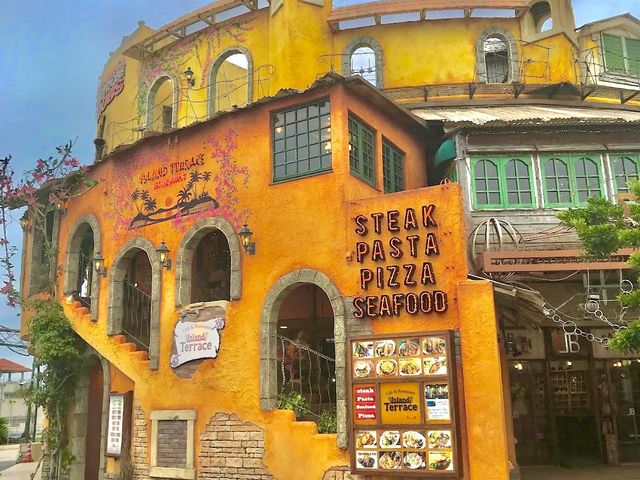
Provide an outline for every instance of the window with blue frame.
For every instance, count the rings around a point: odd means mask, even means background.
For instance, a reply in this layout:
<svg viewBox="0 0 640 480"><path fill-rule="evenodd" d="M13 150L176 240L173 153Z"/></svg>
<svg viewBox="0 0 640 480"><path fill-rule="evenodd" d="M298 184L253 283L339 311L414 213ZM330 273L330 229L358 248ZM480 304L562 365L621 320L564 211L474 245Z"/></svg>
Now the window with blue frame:
<svg viewBox="0 0 640 480"><path fill-rule="evenodd" d="M479 209L535 208L535 202L531 158L526 156L499 155L501 156L480 156L471 158L471 167L473 208Z"/></svg>

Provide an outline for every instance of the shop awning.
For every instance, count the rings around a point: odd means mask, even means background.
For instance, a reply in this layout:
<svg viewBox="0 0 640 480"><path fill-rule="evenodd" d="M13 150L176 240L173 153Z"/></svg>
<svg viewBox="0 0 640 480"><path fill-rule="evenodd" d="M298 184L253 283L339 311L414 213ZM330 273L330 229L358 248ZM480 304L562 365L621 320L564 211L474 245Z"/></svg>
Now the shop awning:
<svg viewBox="0 0 640 480"><path fill-rule="evenodd" d="M455 142L453 139L449 139L442 143L436 152L434 159L434 166L437 167L451 160L454 160L457 156Z"/></svg>
<svg viewBox="0 0 640 480"><path fill-rule="evenodd" d="M494 290L494 297L498 314L500 319L505 326L518 326L527 325L537 329L545 318L542 313L544 305L547 303L545 299L539 291L526 286L506 281L500 281L474 275L468 275L468 278L475 280L485 280L491 282Z"/></svg>

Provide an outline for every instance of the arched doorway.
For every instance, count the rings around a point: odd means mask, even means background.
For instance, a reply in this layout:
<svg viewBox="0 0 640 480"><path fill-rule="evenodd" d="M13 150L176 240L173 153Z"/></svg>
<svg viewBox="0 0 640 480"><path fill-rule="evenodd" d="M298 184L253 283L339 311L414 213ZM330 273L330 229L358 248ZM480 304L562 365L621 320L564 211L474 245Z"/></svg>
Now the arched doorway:
<svg viewBox="0 0 640 480"><path fill-rule="evenodd" d="M333 411L336 407L336 357L334 331L334 317L331 304L325 292L315 284L307 283L298 286L288 293L283 300L277 320L278 395L279 401L283 402L293 394L300 394L306 401L307 412L302 411L302 415L312 419L326 411Z"/></svg>
<svg viewBox="0 0 640 480"><path fill-rule="evenodd" d="M104 374L100 360L96 356L92 357L88 377L88 390L87 395L88 403L86 431L85 464L84 480L100 480L100 465L102 453L102 447L101 443L102 435L103 407L104 381Z"/></svg>
<svg viewBox="0 0 640 480"><path fill-rule="evenodd" d="M221 300L230 300L231 262L231 255L229 245L226 237L219 229L211 229L197 243L194 253L191 276L192 281L191 292L191 303Z"/></svg>
<svg viewBox="0 0 640 480"><path fill-rule="evenodd" d="M78 298L83 305L89 308L91 307L92 285L93 276L92 259L94 255L94 242L93 231L87 223L87 227L83 232L79 250L77 271L76 292L78 292Z"/></svg>
<svg viewBox="0 0 640 480"><path fill-rule="evenodd" d="M122 331L127 338L149 352L150 341L151 321L152 275L152 266L147 254L144 250L135 248L126 261L126 273L123 281L122 312Z"/></svg>
<svg viewBox="0 0 640 480"><path fill-rule="evenodd" d="M350 71L351 75L358 75L362 77L374 86L378 85L377 73L379 68L376 62L376 53L369 45L363 45L354 50L351 54L350 59Z"/></svg>
<svg viewBox="0 0 640 480"><path fill-rule="evenodd" d="M487 83L508 83L510 76L510 68L509 47L507 41L499 35L492 35L485 40L483 47L487 78Z"/></svg>

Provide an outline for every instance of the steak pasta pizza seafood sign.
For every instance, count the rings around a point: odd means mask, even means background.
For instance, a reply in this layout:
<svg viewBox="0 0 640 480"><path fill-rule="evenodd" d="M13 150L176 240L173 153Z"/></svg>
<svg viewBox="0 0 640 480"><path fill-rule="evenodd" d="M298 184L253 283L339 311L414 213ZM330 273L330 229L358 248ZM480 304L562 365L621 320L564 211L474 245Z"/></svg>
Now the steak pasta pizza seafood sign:
<svg viewBox="0 0 640 480"><path fill-rule="evenodd" d="M363 475L413 476L423 478L459 478L459 466L454 356L451 349L451 331L441 331L399 335L356 337L349 339L349 363L351 371L349 384L350 438L351 472Z"/></svg>
<svg viewBox="0 0 640 480"><path fill-rule="evenodd" d="M354 229L357 239L355 246L355 259L362 266L359 270L359 286L366 294L355 298L353 302L355 318L397 317L405 313L412 315L442 313L448 311L448 302L447 293L437 289L436 273L431 260L439 255L440 251L436 230L438 225L435 218L435 204L429 204L417 209L391 210L384 212L374 212L367 216L362 214L354 216ZM378 294L374 295L369 294L374 288Z"/></svg>

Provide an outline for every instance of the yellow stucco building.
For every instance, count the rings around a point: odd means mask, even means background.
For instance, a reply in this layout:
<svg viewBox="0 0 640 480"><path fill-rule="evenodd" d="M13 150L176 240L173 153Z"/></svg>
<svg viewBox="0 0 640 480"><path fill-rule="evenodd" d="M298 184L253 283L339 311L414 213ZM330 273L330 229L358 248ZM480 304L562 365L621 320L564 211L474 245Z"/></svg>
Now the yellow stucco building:
<svg viewBox="0 0 640 480"><path fill-rule="evenodd" d="M528 417L523 398L513 395L514 373L544 360L549 378L557 378L549 355L516 358L512 340L522 329L546 332L540 291L506 283L491 268L523 248L523 240L506 246L502 234L519 229L530 236L553 216L552 209L580 205L589 196L615 196L617 181L639 176L640 161L635 122L640 121L640 22L626 15L576 29L570 1L511 0L457 1L406 0L335 7L325 0L221 0L155 30L141 23L106 62L96 100L96 157L86 176L92 181L56 212L50 239L58 245L57 268L40 262L37 236L26 232L22 290L31 296L41 292L39 277L55 272L59 298L75 330L91 349L94 366L91 375L79 385L73 423L71 479L117 479L131 463L133 478L250 479L330 479L411 476L422 478L503 479L520 477L519 463L548 462L571 427L562 427L551 385L541 387L553 425L532 433L516 419ZM622 175L601 149L630 159ZM601 410L594 438L607 439ZM565 248L543 234L545 252Z"/></svg>

